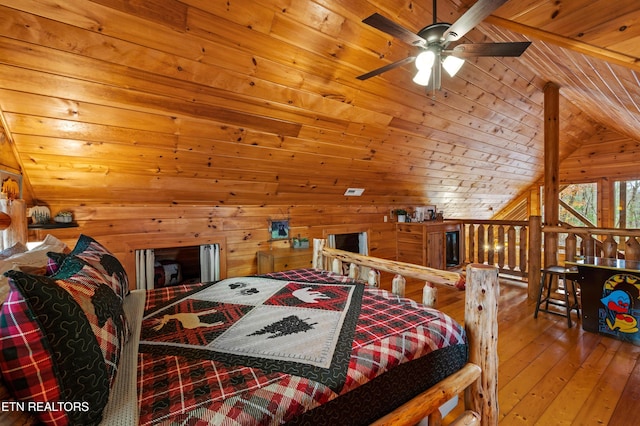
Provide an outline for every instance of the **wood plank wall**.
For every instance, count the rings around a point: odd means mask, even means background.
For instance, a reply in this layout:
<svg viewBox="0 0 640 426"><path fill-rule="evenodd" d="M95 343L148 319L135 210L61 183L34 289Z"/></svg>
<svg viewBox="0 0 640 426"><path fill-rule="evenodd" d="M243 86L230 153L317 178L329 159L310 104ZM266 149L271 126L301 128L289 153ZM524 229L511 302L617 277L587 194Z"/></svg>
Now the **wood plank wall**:
<svg viewBox="0 0 640 426"><path fill-rule="evenodd" d="M87 206L50 204L52 212L69 209L73 211L80 228L30 232L30 239L42 239L47 231L59 238L72 248L78 235L82 233L93 237L109 248L124 263L131 280L135 280L135 266L132 260L132 249L148 247L185 246L224 240L226 244L227 276L238 276L256 273L256 251L270 247L268 227L268 219L275 220L289 218L291 235L298 235L310 238L322 238L325 232L358 232L369 230L369 254L395 260L396 247L395 236L395 223L383 221L393 206L319 206L309 205L287 206L189 206L167 205L146 206L134 205L99 205ZM288 247L289 241L274 241L272 247Z"/></svg>
<svg viewBox="0 0 640 426"><path fill-rule="evenodd" d="M614 204L614 182L620 180L633 180L640 179L640 171L638 167L638 159L640 155L640 141L623 136L612 130L604 129L582 144L579 148L560 162L559 175L559 182L561 186L573 183L586 183L593 182L598 184L599 209L598 214L598 227L614 227L614 212L617 207ZM540 180L517 197L504 209L495 215L495 219L525 220L530 215L540 215L540 211L539 187L544 183ZM527 207L527 214L523 215L522 207L525 203Z"/></svg>

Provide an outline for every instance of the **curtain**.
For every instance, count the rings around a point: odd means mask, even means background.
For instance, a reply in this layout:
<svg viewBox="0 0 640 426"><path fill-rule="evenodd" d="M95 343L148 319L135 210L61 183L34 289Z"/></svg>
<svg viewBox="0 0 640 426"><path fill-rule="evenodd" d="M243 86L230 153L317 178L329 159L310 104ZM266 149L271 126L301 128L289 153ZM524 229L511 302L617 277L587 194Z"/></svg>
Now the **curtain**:
<svg viewBox="0 0 640 426"><path fill-rule="evenodd" d="M359 254L366 255L368 256L368 245L367 232L362 232L360 233L359 234Z"/></svg>
<svg viewBox="0 0 640 426"><path fill-rule="evenodd" d="M336 248L336 241L335 234L329 234L327 237L327 244L328 248Z"/></svg>
<svg viewBox="0 0 640 426"><path fill-rule="evenodd" d="M201 282L205 282L218 281L220 278L220 248L219 244L200 245L200 262Z"/></svg>
<svg viewBox="0 0 640 426"><path fill-rule="evenodd" d="M135 250L136 258L136 288L138 289L149 290L154 288L155 257L153 249Z"/></svg>

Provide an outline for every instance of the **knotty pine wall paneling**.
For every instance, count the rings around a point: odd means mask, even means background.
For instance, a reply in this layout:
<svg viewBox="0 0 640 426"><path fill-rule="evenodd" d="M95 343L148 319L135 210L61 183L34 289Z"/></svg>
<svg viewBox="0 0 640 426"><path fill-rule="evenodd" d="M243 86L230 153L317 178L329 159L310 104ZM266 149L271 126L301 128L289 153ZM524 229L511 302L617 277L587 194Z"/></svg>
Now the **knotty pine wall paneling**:
<svg viewBox="0 0 640 426"><path fill-rule="evenodd" d="M256 253L259 249L288 247L289 240L269 242L268 219L278 219L289 218L291 236L299 235L310 238L322 238L326 231L338 229L342 232L359 232L364 228L369 229L369 250L371 255L395 260L396 251L395 236L395 223L384 221L390 210L399 206L360 205L328 206L309 205L287 206L192 206L166 205L149 206L129 205L89 205L49 204L53 214L61 210L72 210L79 227L63 229L30 231L30 240L41 240L48 232L61 239L72 249L80 233L91 236L109 248L124 264L133 286L135 285L135 267L133 249L146 248L196 245L224 240L226 248L226 270L229 277L253 274L257 272ZM390 282L382 285L390 288Z"/></svg>

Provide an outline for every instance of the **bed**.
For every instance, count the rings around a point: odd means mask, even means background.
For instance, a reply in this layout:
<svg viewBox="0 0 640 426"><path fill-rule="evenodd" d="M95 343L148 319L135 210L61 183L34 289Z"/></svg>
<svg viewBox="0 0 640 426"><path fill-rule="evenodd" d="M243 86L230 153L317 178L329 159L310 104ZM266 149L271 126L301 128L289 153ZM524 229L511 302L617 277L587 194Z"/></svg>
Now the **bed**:
<svg viewBox="0 0 640 426"><path fill-rule="evenodd" d="M2 308L2 379L12 395L20 398L0 415L25 415L30 407L39 420L54 424L278 424L414 424L429 415L431 425L440 421L439 406L464 391L467 411L456 421L466 423L479 418L483 424L497 424L496 376L497 302L497 271L477 264L467 268L465 329L443 313L377 288L371 288L354 278L372 269L424 280L431 284L460 285L460 275L398 262L382 260L326 248L323 240L314 240L314 268L257 276L232 278L213 283L188 284L145 291L130 290L124 269L104 247L90 237L81 236L75 248L65 255L49 252L48 269L44 274L14 270L7 273L11 283L10 293ZM19 350L25 335L9 323L27 308L33 318L31 334L44 330L36 341L52 369L48 377L57 393L44 399L63 404L20 405L37 386L25 385L30 367L38 377L43 376L42 362L29 364L22 356L6 356ZM96 337L97 346L91 337L69 339L68 316L52 320L52 299L57 305L76 304L86 326L74 331L76 336L90 329ZM351 278L338 274L343 264L350 264Z"/></svg>

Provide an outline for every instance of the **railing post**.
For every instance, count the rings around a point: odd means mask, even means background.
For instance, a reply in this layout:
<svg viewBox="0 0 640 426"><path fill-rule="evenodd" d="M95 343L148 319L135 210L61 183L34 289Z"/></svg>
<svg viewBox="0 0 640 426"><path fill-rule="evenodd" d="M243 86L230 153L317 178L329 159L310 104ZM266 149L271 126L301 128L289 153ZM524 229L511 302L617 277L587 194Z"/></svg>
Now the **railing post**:
<svg viewBox="0 0 640 426"><path fill-rule="evenodd" d="M534 300L536 299L541 275L541 257L542 239L541 216L530 216L529 221L529 241L528 280L528 295L529 299Z"/></svg>

